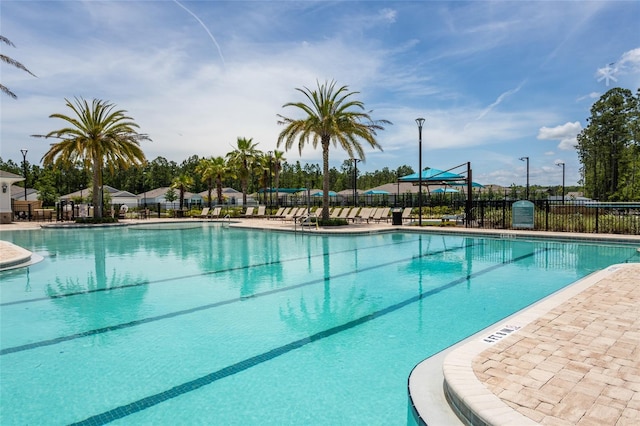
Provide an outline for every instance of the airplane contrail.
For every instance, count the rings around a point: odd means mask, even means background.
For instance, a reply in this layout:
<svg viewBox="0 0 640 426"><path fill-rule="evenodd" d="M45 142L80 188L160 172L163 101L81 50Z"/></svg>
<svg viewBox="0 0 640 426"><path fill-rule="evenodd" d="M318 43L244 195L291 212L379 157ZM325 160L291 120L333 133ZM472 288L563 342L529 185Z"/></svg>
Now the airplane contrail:
<svg viewBox="0 0 640 426"><path fill-rule="evenodd" d="M225 66L225 61L221 49L216 40L212 34L200 18L190 10L179 2L178 0L174 0L175 3L195 18L198 22L204 29L207 33L213 42L217 49L219 55L222 62L223 66Z"/></svg>
<svg viewBox="0 0 640 426"><path fill-rule="evenodd" d="M484 117L503 101L506 97L510 96L518 92L522 87L525 84L526 80L524 80L515 88L507 91L503 93L491 104L482 111L473 121L466 124L464 128L466 130L473 122L478 121Z"/></svg>

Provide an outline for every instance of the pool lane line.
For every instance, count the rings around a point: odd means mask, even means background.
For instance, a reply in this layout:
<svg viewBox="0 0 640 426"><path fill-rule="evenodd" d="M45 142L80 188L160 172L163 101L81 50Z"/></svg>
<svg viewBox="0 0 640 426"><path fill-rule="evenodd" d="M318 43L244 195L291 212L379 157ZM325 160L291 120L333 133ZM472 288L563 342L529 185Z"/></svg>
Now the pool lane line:
<svg viewBox="0 0 640 426"><path fill-rule="evenodd" d="M56 299L90 294L100 292L117 290L138 287L142 286L183 280L203 276L219 274L259 267L281 264L313 258L330 256L331 255L338 255L342 253L348 253L353 251L353 249L345 250L295 258L265 262L256 264L239 266L223 269L203 272L195 274L166 278L150 281L135 282L131 284L123 285L115 287L103 288L49 296L30 299L25 299L2 303L0 303L0 307ZM419 239L406 240L408 241L394 242L386 244L375 245L363 248L357 250L365 250L414 242Z"/></svg>
<svg viewBox="0 0 640 426"><path fill-rule="evenodd" d="M505 266L533 256L549 249L545 248L486 268L480 271L459 278L441 286L421 293L390 306L340 325L333 327L243 360L196 379L177 385L169 389L90 417L70 425L73 426L88 426L103 425L147 409L166 401L201 388L221 379L231 376L317 341L321 340L394 312L411 304L465 282L472 278L480 276Z"/></svg>
<svg viewBox="0 0 640 426"><path fill-rule="evenodd" d="M153 322L189 314L243 301L250 298L255 298L267 296L315 284L323 283L330 280L344 277L366 271L384 267L399 263L408 262L417 258L433 256L466 248L475 245L471 244L460 247L454 247L433 252L428 252L422 255L381 263L365 268L357 269L328 277L324 277L285 287L270 290L246 296L242 296L195 307L179 311L172 312L160 315L118 324L55 338L7 348L0 350L0 356L9 354L53 345L77 339L133 327Z"/></svg>

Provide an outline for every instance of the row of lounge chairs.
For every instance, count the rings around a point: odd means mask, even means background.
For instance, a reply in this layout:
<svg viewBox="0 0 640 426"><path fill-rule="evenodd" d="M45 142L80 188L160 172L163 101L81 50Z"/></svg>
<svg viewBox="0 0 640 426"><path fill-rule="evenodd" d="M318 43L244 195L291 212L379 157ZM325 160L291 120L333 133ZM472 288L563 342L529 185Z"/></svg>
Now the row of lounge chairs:
<svg viewBox="0 0 640 426"><path fill-rule="evenodd" d="M330 213L330 218L337 219L342 219L353 222L379 222L383 221L388 222L393 218L390 216L391 208L387 207L381 208L358 207L350 208L345 208L335 207ZM297 220L301 218L312 217L320 217L322 209L319 207L308 213L307 207L302 207L298 208L294 207L292 208L281 208L274 214L266 217L270 219L291 220ZM408 207L403 210L402 221L412 219L412 208Z"/></svg>
<svg viewBox="0 0 640 426"><path fill-rule="evenodd" d="M393 218L390 216L391 208L387 207L377 208L362 207L347 208L335 207L330 213L330 218L337 219L342 219L353 222L379 222L383 221L388 222ZM294 221L309 217L320 217L322 208L318 207L309 212L307 207L293 207L289 208L283 207L279 208L277 212L271 215L266 215L266 208L263 204L256 207L247 207L246 212L240 217L249 218L263 218L285 220L290 220ZM192 217L197 218L221 218L221 207L216 207L212 209L208 207L204 207L201 213ZM403 209L402 218L403 221L413 219L411 206Z"/></svg>

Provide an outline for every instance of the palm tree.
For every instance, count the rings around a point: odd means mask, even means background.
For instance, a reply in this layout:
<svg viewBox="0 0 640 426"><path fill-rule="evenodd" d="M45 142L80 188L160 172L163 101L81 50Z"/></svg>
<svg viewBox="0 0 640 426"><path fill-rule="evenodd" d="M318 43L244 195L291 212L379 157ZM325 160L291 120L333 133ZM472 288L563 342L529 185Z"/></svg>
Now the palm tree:
<svg viewBox="0 0 640 426"><path fill-rule="evenodd" d="M174 178L170 188L179 189L179 207L182 212L184 204L184 197L186 190L191 188L194 184L194 179L188 175L184 174Z"/></svg>
<svg viewBox="0 0 640 426"><path fill-rule="evenodd" d="M256 156L254 163L254 173L259 176L259 187L263 189L263 203L267 204L267 189L269 185L270 178L271 172L271 159L269 155L265 155L264 153L260 153L260 154Z"/></svg>
<svg viewBox="0 0 640 426"><path fill-rule="evenodd" d="M290 150L297 138L300 155L305 144L310 143L315 149L320 142L322 148L323 162L323 201L322 220L329 220L329 150L330 144L339 145L347 152L349 158L358 158L364 161L365 155L359 139L365 140L371 147L382 149L375 138L377 130L384 130L384 124L392 124L386 120L373 121L368 113L364 112L364 103L349 98L360 92L349 92L347 85L335 90L335 81L321 85L318 81L318 89L313 91L307 88L297 90L305 95L309 102L286 103L283 107L293 106L303 111L306 116L302 119L293 119L277 114L280 119L277 124L286 125L285 129L279 135L277 145L284 143L286 150Z"/></svg>
<svg viewBox="0 0 640 426"><path fill-rule="evenodd" d="M212 170L212 164L213 157L208 159L202 158L199 162L194 171L199 174L204 181L206 181L208 194L207 192L208 207L211 208L212 206L212 197L213 179L215 176Z"/></svg>
<svg viewBox="0 0 640 426"><path fill-rule="evenodd" d="M202 159L196 170L199 173L207 180L208 186L208 191L209 207L212 206L211 201L212 199L211 194L213 186L213 182L215 181L217 202L219 204L223 204L222 184L224 179L228 177L234 177L224 158L219 156L220 157L211 157L207 159Z"/></svg>
<svg viewBox="0 0 640 426"><path fill-rule="evenodd" d="M257 143L253 143L253 139L239 138L237 140L237 146L235 150L227 154L227 158L231 167L236 169L237 173L236 174L241 182L241 187L243 195L243 205L246 206L247 200L247 186L250 172L254 161L259 152L256 148Z"/></svg>
<svg viewBox="0 0 640 426"><path fill-rule="evenodd" d="M37 77L23 65L19 62L5 55L0 54L0 60L3 62L13 66L26 72L35 77ZM11 97L15 99L18 97L4 85L0 84L0 90ZM10 46L15 47L15 45L7 38L0 35L0 41Z"/></svg>
<svg viewBox="0 0 640 426"><path fill-rule="evenodd" d="M116 166L125 169L133 165L143 165L146 161L145 156L140 147L140 140L151 140L146 134L142 134L135 131L140 127L122 110L116 110L114 105L106 101L94 99L90 106L86 100L76 98L74 104L65 98L66 104L74 112L75 116L68 116L58 113L50 115L50 118L58 118L67 122L71 126L52 131L45 135L32 135L36 137L57 138L61 141L51 145L48 152L41 158L45 166L60 162L73 162L80 161L87 167L92 169L92 196L95 218L102 218L103 208L102 188L103 184L102 176L105 165L113 172Z"/></svg>
<svg viewBox="0 0 640 426"><path fill-rule="evenodd" d="M286 161L284 157L284 152L282 151L274 150L273 156L274 162L273 167L274 165L274 183L275 189L276 205L277 209L279 202L279 193L278 195L279 183L280 174L282 167L282 163Z"/></svg>

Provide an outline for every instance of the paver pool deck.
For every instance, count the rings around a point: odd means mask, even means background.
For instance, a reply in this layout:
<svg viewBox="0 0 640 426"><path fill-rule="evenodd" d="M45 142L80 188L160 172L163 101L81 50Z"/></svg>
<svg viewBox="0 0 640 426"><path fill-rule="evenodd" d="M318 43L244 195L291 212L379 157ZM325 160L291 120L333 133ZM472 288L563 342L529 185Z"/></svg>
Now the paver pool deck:
<svg viewBox="0 0 640 426"><path fill-rule="evenodd" d="M444 401L443 378L448 400L475 425L604 425L640 425L640 263L613 265L597 272L558 292L418 365L409 379L412 401L423 422L430 425L446 425L463 424ZM580 238L615 242L623 239L640 243L640 236L586 235L559 233L499 231L432 227L431 232L461 232L484 235L509 233L524 237ZM395 228L414 232L415 227L395 226L383 222L335 228L332 232L378 232ZM241 219L233 226L287 230L293 230L293 224L282 221L261 219ZM14 263L17 256L25 257L25 250L0 240L0 265ZM1 225L0 230L40 228L40 223L27 222ZM434 399L434 389L443 394ZM633 260L640 262L640 252Z"/></svg>

